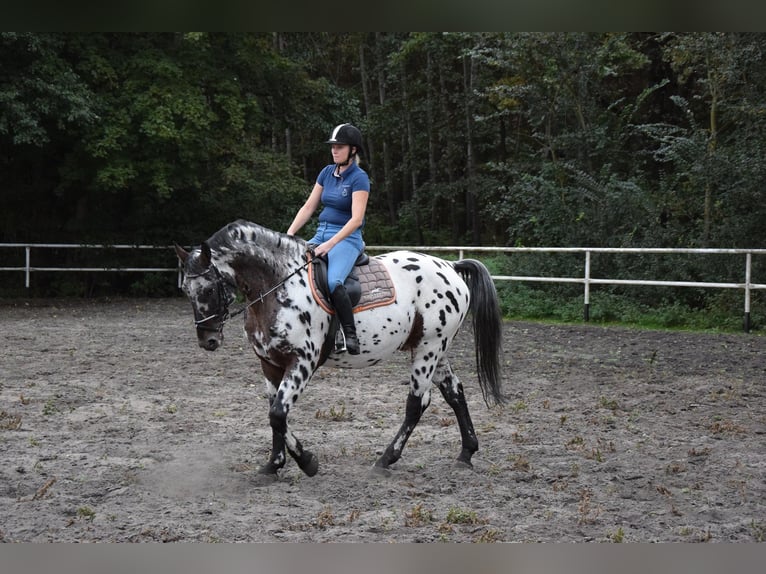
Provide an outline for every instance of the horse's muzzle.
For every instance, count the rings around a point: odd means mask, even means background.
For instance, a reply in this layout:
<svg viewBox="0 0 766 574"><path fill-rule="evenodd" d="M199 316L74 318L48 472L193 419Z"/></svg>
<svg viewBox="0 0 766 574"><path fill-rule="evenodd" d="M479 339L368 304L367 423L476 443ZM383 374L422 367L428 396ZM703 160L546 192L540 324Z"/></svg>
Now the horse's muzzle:
<svg viewBox="0 0 766 574"><path fill-rule="evenodd" d="M198 331L198 343L200 347L208 351L215 351L223 344L223 336L221 333L208 331Z"/></svg>

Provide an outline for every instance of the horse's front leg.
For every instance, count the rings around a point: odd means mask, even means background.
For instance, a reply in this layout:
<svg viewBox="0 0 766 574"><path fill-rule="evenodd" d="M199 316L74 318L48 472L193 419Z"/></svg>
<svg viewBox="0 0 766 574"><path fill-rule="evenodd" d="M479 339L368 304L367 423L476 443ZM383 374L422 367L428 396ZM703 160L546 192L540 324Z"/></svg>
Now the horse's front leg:
<svg viewBox="0 0 766 574"><path fill-rule="evenodd" d="M285 452L285 445L284 434L276 431L272 424L272 446L269 461L259 469L258 473L262 475L276 475L277 471L284 466L286 457ZM277 389L284 375L284 370L271 364L261 358L261 364L263 372L265 376L265 388L269 404L269 413L274 405L277 393Z"/></svg>
<svg viewBox="0 0 766 574"><path fill-rule="evenodd" d="M273 438L272 457L267 466L276 465L274 471L284 465L285 449L294 459L303 472L309 476L314 476L318 470L318 460L314 454L304 449L301 443L290 429L287 420L290 402L282 399L283 394L280 390L272 404L269 413L269 418L272 429Z"/></svg>
<svg viewBox="0 0 766 574"><path fill-rule="evenodd" d="M266 382L267 390L269 394L269 403L270 407L269 411L272 430L272 444L270 457L267 463L259 469L258 473L262 475L276 475L278 470L282 468L286 461L284 433L279 431L271 420L271 413L277 390L270 382Z"/></svg>
<svg viewBox="0 0 766 574"><path fill-rule="evenodd" d="M272 430L272 451L269 461L259 470L259 474L276 474L279 469L283 467L286 461L285 450L294 458L300 468L309 476L314 476L318 470L318 460L314 454L304 449L301 443L289 428L288 421L288 416L291 405L295 403L305 387L310 377L310 372L304 365L300 365L286 372L278 388L274 384L267 376L267 392L269 396L269 419Z"/></svg>

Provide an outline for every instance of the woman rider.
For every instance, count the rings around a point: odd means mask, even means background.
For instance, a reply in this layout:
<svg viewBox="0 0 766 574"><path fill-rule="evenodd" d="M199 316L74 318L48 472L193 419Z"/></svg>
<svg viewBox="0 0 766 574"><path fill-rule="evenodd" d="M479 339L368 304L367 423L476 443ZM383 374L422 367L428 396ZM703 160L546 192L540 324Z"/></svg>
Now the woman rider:
<svg viewBox="0 0 766 574"><path fill-rule="evenodd" d="M297 213L287 233L294 236L310 219L320 204L324 207L319 216L319 225L315 235L308 243L316 245L314 252L316 256L328 256L328 284L332 301L344 334L346 349L350 354L356 355L360 352L351 303L344 284L364 246L362 234L370 188L369 176L359 165L359 155L362 150L362 135L359 129L347 122L335 127L326 143L330 143L333 162L321 170L309 197Z"/></svg>

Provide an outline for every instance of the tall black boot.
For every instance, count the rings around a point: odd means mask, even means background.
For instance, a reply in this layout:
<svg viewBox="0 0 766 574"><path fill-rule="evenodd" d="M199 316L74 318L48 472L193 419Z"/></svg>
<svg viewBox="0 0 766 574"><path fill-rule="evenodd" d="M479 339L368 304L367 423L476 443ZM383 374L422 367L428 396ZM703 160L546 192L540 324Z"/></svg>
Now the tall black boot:
<svg viewBox="0 0 766 574"><path fill-rule="evenodd" d="M345 349L349 354L356 355L360 353L360 349L355 327L355 322L350 299L343 284L335 288L331 295L332 301L341 326L345 340Z"/></svg>

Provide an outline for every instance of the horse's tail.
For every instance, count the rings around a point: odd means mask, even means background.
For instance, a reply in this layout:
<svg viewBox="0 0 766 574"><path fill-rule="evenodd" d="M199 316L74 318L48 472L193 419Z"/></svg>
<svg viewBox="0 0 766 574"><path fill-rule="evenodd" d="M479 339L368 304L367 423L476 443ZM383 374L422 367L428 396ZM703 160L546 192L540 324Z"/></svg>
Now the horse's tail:
<svg viewBox="0 0 766 574"><path fill-rule="evenodd" d="M464 279L468 285L471 294L470 309L473 321L476 361L479 383L485 403L489 406L493 403L502 404L506 402L506 397L502 394L500 375L500 359L502 343L502 316L494 283L488 270L481 262L473 259L463 259L454 263L454 268Z"/></svg>

